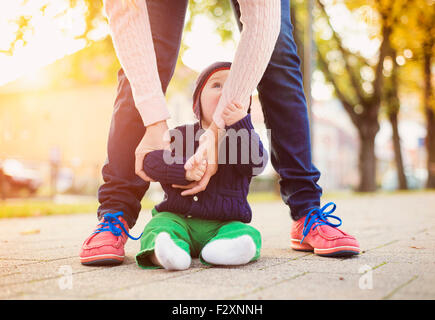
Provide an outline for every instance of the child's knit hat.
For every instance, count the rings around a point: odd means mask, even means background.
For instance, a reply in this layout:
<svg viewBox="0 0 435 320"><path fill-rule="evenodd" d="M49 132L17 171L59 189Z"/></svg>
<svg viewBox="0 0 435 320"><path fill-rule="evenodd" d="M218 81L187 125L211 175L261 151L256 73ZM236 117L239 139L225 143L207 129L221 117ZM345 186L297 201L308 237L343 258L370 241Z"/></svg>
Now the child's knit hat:
<svg viewBox="0 0 435 320"><path fill-rule="evenodd" d="M197 119L201 121L201 108L202 108L200 99L202 90L209 79L214 73L223 70L229 70L231 67L231 62L215 62L203 70L199 75L195 83L195 87L193 95L193 111ZM250 107L252 103L252 97L251 95L249 105L247 113L250 113Z"/></svg>

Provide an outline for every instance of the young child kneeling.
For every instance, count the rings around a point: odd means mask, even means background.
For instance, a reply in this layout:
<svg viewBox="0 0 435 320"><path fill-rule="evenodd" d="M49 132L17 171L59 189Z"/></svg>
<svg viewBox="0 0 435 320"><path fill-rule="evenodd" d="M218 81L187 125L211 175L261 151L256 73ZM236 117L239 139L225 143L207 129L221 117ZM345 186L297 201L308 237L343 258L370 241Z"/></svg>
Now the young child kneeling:
<svg viewBox="0 0 435 320"><path fill-rule="evenodd" d="M152 218L145 228L141 240L141 250L136 256L136 263L143 268L164 268L168 270L184 270L190 267L192 257L199 257L202 263L208 265L242 265L258 259L260 255L261 243L260 231L247 224L251 221L252 212L247 200L251 179L262 172L268 161L267 153L251 122L250 105L247 111L239 104L230 104L224 111L225 116L233 120L226 124L226 134L220 143L218 161L218 172L211 177L205 190L193 196L181 196L182 190L171 185L184 185L200 180L206 169L205 161L194 170L186 171L183 166L199 146L198 138L210 124L231 66L231 62L216 62L204 70L198 77L193 97L193 110L199 121L193 124L183 125L170 130L172 151L166 150L158 150L148 153L144 160L144 172L152 179L159 182L165 192L164 200L152 209ZM182 150L182 155L177 154Z"/></svg>

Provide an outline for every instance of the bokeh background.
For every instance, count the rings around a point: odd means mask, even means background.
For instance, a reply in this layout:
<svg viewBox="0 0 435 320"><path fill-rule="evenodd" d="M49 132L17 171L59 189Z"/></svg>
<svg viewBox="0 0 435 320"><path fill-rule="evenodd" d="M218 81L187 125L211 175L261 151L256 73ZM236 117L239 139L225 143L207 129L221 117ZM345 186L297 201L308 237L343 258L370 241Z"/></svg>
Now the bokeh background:
<svg viewBox="0 0 435 320"><path fill-rule="evenodd" d="M310 119L314 164L323 172L319 183L326 193L346 194L360 192L399 192L435 188L435 100L434 95L435 1L428 0L291 0L291 17L294 27L294 36L299 50ZM101 170L107 154L107 141L117 84L117 72L120 67L113 48L101 0L2 0L0 4L0 217L96 211L98 187L103 183ZM166 96L172 117L168 123L170 127L195 121L191 109L193 82L200 71L212 62L233 59L240 35L229 0L190 0L177 67ZM265 172L253 180L250 197L252 201L279 198L278 177L269 162ZM267 145L267 134L257 93L255 93L252 110L254 125ZM162 199L161 187L154 182L142 201L144 209Z"/></svg>

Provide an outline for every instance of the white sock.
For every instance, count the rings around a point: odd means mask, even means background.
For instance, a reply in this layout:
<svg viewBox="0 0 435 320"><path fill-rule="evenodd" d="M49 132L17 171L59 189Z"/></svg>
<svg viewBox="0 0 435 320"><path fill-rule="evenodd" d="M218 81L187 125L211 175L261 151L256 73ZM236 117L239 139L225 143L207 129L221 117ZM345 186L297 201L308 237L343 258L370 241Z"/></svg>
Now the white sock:
<svg viewBox="0 0 435 320"><path fill-rule="evenodd" d="M256 250L256 246L252 238L248 235L244 235L233 239L221 239L212 241L206 245L204 247L201 252L203 259L210 264L219 265L240 265L248 263L255 256Z"/></svg>
<svg viewBox="0 0 435 320"><path fill-rule="evenodd" d="M191 258L189 254L184 250L177 246L171 238L169 234L165 232L162 232L157 235L155 242L155 247L154 252L157 259L161 266L168 270L184 270L188 269L191 263Z"/></svg>

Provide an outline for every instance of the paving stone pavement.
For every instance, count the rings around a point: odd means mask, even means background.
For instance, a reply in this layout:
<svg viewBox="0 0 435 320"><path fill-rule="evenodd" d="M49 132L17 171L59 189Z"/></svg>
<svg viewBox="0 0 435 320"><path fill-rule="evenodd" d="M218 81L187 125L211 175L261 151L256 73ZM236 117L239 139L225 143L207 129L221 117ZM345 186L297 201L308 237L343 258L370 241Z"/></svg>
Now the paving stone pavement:
<svg viewBox="0 0 435 320"><path fill-rule="evenodd" d="M190 270L175 272L160 270L143 270L136 266L134 256L139 248L139 242L128 240L126 247L126 260L122 265L114 267L87 267L80 264L78 255L81 244L97 224L95 213L27 218L0 219L0 299L193 299L225 300L230 299L278 299L435 299L435 191L386 194L354 195L327 197L322 201L334 201L337 205L336 214L343 219L342 229L357 237L363 253L353 258L324 258L310 253L292 251L289 246L289 233L291 222L287 208L282 201L251 204L254 214L252 224L262 232L263 246L259 261L238 267L206 267L195 258ZM131 234L138 235L150 218L150 210L143 210Z"/></svg>

